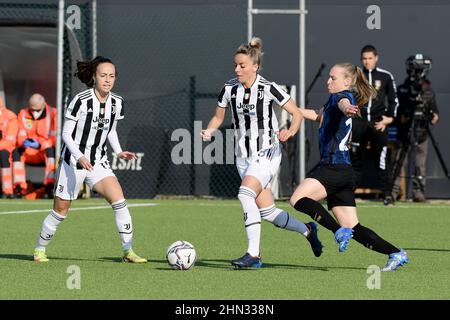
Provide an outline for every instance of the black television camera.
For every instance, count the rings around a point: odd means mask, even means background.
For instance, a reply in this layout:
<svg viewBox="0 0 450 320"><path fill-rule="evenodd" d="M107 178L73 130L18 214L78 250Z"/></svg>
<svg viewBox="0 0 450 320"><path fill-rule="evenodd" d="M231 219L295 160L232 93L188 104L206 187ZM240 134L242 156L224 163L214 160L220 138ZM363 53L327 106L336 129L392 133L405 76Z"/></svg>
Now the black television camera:
<svg viewBox="0 0 450 320"><path fill-rule="evenodd" d="M412 108L407 113L408 117L413 121L420 121L428 124L431 120L433 116L433 111L431 105L424 96L424 82L427 81L426 78L427 73L431 70L432 64L432 59L421 54L417 54L409 57L406 61L407 72L409 77L408 95L410 102L412 102Z"/></svg>
<svg viewBox="0 0 450 320"><path fill-rule="evenodd" d="M433 108L437 111L434 99L434 95L430 87L430 83L426 78L427 73L431 70L432 64L432 59L421 54L417 54L409 57L406 61L406 66L408 77L403 85L399 86L398 95L402 107L401 118L398 128L399 135L401 142L398 154L392 168L392 177L391 181L393 189L396 178L398 177L405 158L409 151L414 149L418 144L424 142L429 137L446 177L450 180L450 175L436 141L430 129L429 125L433 117ZM412 175L409 178L419 179L422 178Z"/></svg>

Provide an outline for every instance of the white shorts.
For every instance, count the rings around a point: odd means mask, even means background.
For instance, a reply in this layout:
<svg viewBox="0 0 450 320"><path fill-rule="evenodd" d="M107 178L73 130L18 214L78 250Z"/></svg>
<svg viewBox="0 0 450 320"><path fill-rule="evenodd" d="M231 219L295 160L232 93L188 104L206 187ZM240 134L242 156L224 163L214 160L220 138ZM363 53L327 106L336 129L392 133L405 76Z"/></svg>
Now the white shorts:
<svg viewBox="0 0 450 320"><path fill-rule="evenodd" d="M111 169L108 162L99 164L95 164L92 171L74 168L73 166L67 164L65 161L61 160L57 171L57 175L55 187L55 196L65 200L73 200L77 199L81 186L85 181L92 191L94 185L98 182L107 177L115 175Z"/></svg>
<svg viewBox="0 0 450 320"><path fill-rule="evenodd" d="M277 174L281 161L281 156L282 156L280 143L275 143L272 147L268 149L262 150L256 155L251 157L245 158L236 158L236 166L242 180L246 176L253 176L257 178L260 182L263 189L270 188L270 183L273 177Z"/></svg>

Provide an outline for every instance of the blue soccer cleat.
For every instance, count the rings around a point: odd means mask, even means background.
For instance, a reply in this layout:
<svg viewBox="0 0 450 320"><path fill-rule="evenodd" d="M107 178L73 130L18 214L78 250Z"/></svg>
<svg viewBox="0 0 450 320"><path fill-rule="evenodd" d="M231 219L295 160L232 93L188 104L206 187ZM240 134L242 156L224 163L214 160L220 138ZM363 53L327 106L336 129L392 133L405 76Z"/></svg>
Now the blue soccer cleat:
<svg viewBox="0 0 450 320"><path fill-rule="evenodd" d="M237 259L232 260L231 263L236 269L245 268L261 268L262 266L262 261L260 257L256 257L252 256L248 253L245 254L245 255Z"/></svg>
<svg viewBox="0 0 450 320"><path fill-rule="evenodd" d="M339 245L339 252L345 252L347 248L350 240L353 236L353 230L350 228L346 228L342 227L336 231L335 235L335 239L336 241Z"/></svg>
<svg viewBox="0 0 450 320"><path fill-rule="evenodd" d="M389 258L386 265L382 270L383 271L393 271L397 269L405 264L409 261L407 254L402 248L400 252L393 253L389 255Z"/></svg>
<svg viewBox="0 0 450 320"><path fill-rule="evenodd" d="M310 233L307 238L311 246L313 252L316 257L320 257L322 253L323 246L318 237L318 231L317 224L313 222L311 222L304 224L309 228L310 232Z"/></svg>

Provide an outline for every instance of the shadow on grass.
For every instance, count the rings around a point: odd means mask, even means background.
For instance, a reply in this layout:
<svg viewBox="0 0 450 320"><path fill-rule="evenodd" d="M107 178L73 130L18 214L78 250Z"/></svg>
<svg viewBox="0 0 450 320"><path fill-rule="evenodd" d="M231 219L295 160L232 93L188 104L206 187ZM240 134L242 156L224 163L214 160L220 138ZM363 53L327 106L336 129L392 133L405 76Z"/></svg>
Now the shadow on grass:
<svg viewBox="0 0 450 320"><path fill-rule="evenodd" d="M173 272L174 270L174 269L170 267L166 259L163 260L149 259L149 263L153 266L156 264L161 265L153 269L155 269L161 271L169 271ZM197 266L199 261L197 261L194 266Z"/></svg>
<svg viewBox="0 0 450 320"><path fill-rule="evenodd" d="M28 255L20 254L0 254L0 259L18 260L22 260L34 262L32 253ZM49 256L50 261L53 260L60 260L87 261L102 261L98 259L83 259L77 258L59 257L55 257Z"/></svg>
<svg viewBox="0 0 450 320"><path fill-rule="evenodd" d="M76 261L81 261L102 262L122 262L122 259L119 257L103 257L96 259L85 259L81 258L63 257L48 256L49 260ZM32 253L28 255L22 254L0 254L0 259L19 260L31 261L34 262Z"/></svg>
<svg viewBox="0 0 450 320"><path fill-rule="evenodd" d="M267 269L299 269L317 271L328 271L331 269L336 269L359 270L365 270L367 269L362 267L342 266L313 266L294 264L270 263L263 263L262 268ZM231 265L230 260L216 259L202 259L198 261L194 264L198 267L213 268L227 269L234 270L235 268ZM255 269L239 269L242 270L246 270L250 271Z"/></svg>
<svg viewBox="0 0 450 320"><path fill-rule="evenodd" d="M362 267L342 266L313 266L294 264L270 263L264 263L262 269L299 269L315 271L346 270L365 270L367 269ZM197 267L235 270L235 268L231 265L230 260L220 259L203 259L196 261L195 266ZM49 260L78 261L103 262L118 263L122 263L122 257L102 257L95 259L89 259L65 257L55 257L49 256ZM20 260L33 261L32 255L16 254L0 254L0 259ZM149 259L148 264L155 266L155 264L161 265L155 268L156 270L167 271L174 271L167 263L165 259L163 260ZM450 250L444 249L432 249L410 248L405 248L405 250L409 250L446 251L450 252ZM242 269L239 271L251 271L257 269Z"/></svg>
<svg viewBox="0 0 450 320"><path fill-rule="evenodd" d="M0 254L0 259L20 260L24 260L33 261L33 255L31 254L27 255L21 254Z"/></svg>
<svg viewBox="0 0 450 320"><path fill-rule="evenodd" d="M90 259L88 258L82 258L62 257L55 257L49 256L47 257L51 260L60 260L75 261L79 261L98 262L117 262L115 263L122 262L122 261L121 257L103 257Z"/></svg>
<svg viewBox="0 0 450 320"><path fill-rule="evenodd" d="M231 265L229 260L214 260L202 259L196 261L194 266L197 268L200 267L210 268L229 269L234 269ZM157 263L158 263L165 266L166 267L159 267L155 268L155 269L163 271L173 271L173 270L168 264L166 260L152 260L148 262ZM207 261L215 262L216 263L211 263Z"/></svg>
<svg viewBox="0 0 450 320"><path fill-rule="evenodd" d="M402 248L406 251L424 251L441 252L450 252L450 249L444 249L428 248Z"/></svg>

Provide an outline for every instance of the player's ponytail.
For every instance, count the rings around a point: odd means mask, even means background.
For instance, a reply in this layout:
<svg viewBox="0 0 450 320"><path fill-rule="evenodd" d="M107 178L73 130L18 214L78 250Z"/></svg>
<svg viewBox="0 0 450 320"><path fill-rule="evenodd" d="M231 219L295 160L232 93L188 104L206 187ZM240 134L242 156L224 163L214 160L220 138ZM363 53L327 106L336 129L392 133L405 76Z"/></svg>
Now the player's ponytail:
<svg viewBox="0 0 450 320"><path fill-rule="evenodd" d="M377 93L375 89L371 86L364 74L362 69L359 67L355 66L356 70L356 75L355 86L357 94L357 103L360 107L361 109L363 105L367 104L371 97L373 99L376 97Z"/></svg>
<svg viewBox="0 0 450 320"><path fill-rule="evenodd" d="M100 56L98 56L92 60L88 61L78 61L77 64L77 70L74 75L76 77L82 82L86 84L90 88L94 86L94 76L96 72L97 68L97 66L101 64L102 63L110 63L114 65L114 64L110 59ZM117 77L117 73L116 71L116 75Z"/></svg>
<svg viewBox="0 0 450 320"><path fill-rule="evenodd" d="M258 69L261 69L263 52L262 51L262 41L259 37L255 37L251 39L251 40L248 44L244 44L240 45L236 52L236 54L244 54L250 56L254 64L258 64Z"/></svg>
<svg viewBox="0 0 450 320"><path fill-rule="evenodd" d="M370 84L366 78L361 68L357 66L350 63L340 63L336 65L344 70L345 77L351 77L350 89L356 93L357 104L360 110L365 104L367 104L370 98L374 99L376 96L376 91Z"/></svg>

